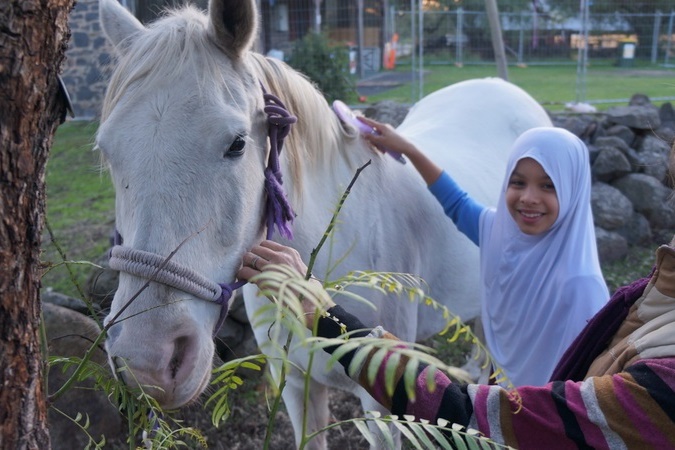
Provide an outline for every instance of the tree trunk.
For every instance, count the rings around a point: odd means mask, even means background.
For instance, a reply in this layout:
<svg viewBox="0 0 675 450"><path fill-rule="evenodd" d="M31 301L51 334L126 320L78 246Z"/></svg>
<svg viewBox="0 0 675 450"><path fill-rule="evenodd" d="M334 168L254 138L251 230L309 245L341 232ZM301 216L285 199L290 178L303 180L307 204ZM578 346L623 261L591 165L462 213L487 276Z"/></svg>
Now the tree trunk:
<svg viewBox="0 0 675 450"><path fill-rule="evenodd" d="M74 0L0 0L0 154L0 449L48 449L50 445L47 423L46 398L40 341L40 248L45 209L44 171L55 128L64 120L67 105L57 78L70 33L67 21Z"/></svg>

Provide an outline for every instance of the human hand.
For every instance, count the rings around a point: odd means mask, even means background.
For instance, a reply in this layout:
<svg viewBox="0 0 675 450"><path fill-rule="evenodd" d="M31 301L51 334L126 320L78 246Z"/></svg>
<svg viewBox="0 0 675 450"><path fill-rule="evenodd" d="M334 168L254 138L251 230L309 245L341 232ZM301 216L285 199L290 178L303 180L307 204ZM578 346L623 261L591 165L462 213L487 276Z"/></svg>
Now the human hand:
<svg viewBox="0 0 675 450"><path fill-rule="evenodd" d="M417 150L413 144L397 132L391 125L382 123L359 115L358 120L366 124L374 129L376 133L366 133L362 134L363 138L380 151L385 152L392 151L398 154L409 155Z"/></svg>
<svg viewBox="0 0 675 450"><path fill-rule="evenodd" d="M255 283L262 291L271 294L270 300L280 298L279 294L285 285L278 280L288 281L294 278L293 284L295 288L293 294L300 299L305 324L309 329L313 327L316 310L325 310L335 305L330 296L323 288L321 282L314 278L304 279L307 268L299 253L294 249L272 241L266 240L257 245L243 255L242 266L237 273L237 278ZM264 277L258 276L266 272L272 272L280 276L272 277Z"/></svg>

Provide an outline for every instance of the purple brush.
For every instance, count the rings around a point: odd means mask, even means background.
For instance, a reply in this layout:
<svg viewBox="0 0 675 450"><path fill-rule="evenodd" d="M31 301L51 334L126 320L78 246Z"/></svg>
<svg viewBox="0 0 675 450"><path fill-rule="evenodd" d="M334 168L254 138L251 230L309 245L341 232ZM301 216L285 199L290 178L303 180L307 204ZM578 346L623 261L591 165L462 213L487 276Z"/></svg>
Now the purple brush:
<svg viewBox="0 0 675 450"><path fill-rule="evenodd" d="M337 116L344 122L353 125L363 134L379 134L375 129L365 123L360 121L353 112L346 104L339 100L335 100L333 103L333 109ZM405 164L406 162L405 158L400 153L385 149L383 150L400 163Z"/></svg>

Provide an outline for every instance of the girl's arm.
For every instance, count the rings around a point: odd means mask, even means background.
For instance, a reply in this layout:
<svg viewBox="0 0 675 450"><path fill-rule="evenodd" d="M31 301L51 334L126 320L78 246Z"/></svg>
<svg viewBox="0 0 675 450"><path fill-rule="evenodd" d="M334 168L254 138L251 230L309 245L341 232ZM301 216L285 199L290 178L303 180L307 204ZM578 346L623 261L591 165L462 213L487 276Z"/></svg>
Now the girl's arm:
<svg viewBox="0 0 675 450"><path fill-rule="evenodd" d="M383 151L386 149L395 151L404 155L408 158L420 174L426 183L430 185L436 181L441 174L442 170L411 142L397 132L391 125L385 124L363 117L358 119L367 124L375 129L378 134L362 134L363 138L375 147Z"/></svg>
<svg viewBox="0 0 675 450"><path fill-rule="evenodd" d="M364 134L363 138L380 150L388 149L405 155L413 164L444 209L446 214L451 218L461 232L467 235L477 246L479 233L478 228L480 214L486 208L469 197L467 193L460 188L451 177L432 161L420 150L388 124L384 124L364 117L358 117L361 121L374 128L378 134Z"/></svg>
<svg viewBox="0 0 675 450"><path fill-rule="evenodd" d="M437 199L444 209L446 215L451 218L459 230L468 237L477 245L479 245L479 225L481 213L487 208L472 199L467 193L460 188L454 180L446 172L442 172L436 181L428 187L430 191Z"/></svg>

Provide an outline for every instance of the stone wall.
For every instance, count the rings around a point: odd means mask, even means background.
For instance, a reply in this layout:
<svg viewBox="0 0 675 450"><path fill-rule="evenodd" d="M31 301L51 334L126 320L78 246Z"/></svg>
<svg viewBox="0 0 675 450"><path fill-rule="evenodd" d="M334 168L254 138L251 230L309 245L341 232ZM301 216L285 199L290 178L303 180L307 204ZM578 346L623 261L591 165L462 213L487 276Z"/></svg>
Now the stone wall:
<svg viewBox="0 0 675 450"><path fill-rule="evenodd" d="M555 126L567 129L581 138L589 148L593 181L592 190L592 204L599 254L602 262L611 262L625 257L631 244L641 245L660 244L670 241L675 230L675 202L671 177L668 171L668 157L675 138L675 112L670 102L656 108L645 95L635 94L628 105L615 107L593 114L549 113ZM366 108L363 115L397 126L403 121L408 110L405 106L389 101L383 101Z"/></svg>
<svg viewBox="0 0 675 450"><path fill-rule="evenodd" d="M601 261L608 262L624 258L630 244L646 245L669 242L675 229L675 203L673 197L672 175L668 169L669 154L675 138L675 113L670 102L657 107L644 95L636 94L631 99L629 105L613 107L595 115L554 116L554 124L566 128L581 137L589 147L593 179L592 192L592 206L599 252Z"/></svg>
<svg viewBox="0 0 675 450"><path fill-rule="evenodd" d="M78 0L70 15L71 37L63 68L62 77L72 101L76 119L95 119L99 118L103 99L108 80L110 76L110 64L113 52L113 48L107 41L102 32L99 21L98 0Z"/></svg>

